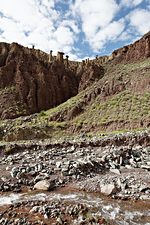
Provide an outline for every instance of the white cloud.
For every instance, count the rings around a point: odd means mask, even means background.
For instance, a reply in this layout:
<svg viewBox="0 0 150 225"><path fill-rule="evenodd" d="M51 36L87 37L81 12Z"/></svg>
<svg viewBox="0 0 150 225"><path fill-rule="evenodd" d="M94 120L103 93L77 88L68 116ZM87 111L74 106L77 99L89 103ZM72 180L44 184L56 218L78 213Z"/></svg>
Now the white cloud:
<svg viewBox="0 0 150 225"><path fill-rule="evenodd" d="M95 0L93 4L93 0L76 0L74 5L72 5L71 9L73 13L76 17L77 14L81 19L82 23L82 28L87 38L90 38L94 36L98 29L99 29L104 27L109 24L118 10L118 6L114 0L106 0L108 1L103 0L99 1L100 0Z"/></svg>
<svg viewBox="0 0 150 225"><path fill-rule="evenodd" d="M121 21L114 21L106 26L106 27L100 30L91 41L92 46L95 51L99 49L103 48L104 45L109 41L114 42L119 36L123 31L125 26L123 20L119 20Z"/></svg>
<svg viewBox="0 0 150 225"><path fill-rule="evenodd" d="M123 30L124 29L124 25L123 20L121 21L113 21L113 20L119 9L119 7L116 2L117 1L111 0L106 0L108 1L103 0L99 1L100 0L95 0L93 5L93 0L76 0L74 4L70 7L72 11L74 16L78 17L81 21L82 30L85 34L86 40L94 51L99 51L106 43L106 41L114 40Z"/></svg>
<svg viewBox="0 0 150 225"><path fill-rule="evenodd" d="M120 6L131 7L135 7L143 2L143 0L121 0Z"/></svg>
<svg viewBox="0 0 150 225"><path fill-rule="evenodd" d="M128 15L129 23L130 21L130 26L134 27L135 29L136 30L142 35L150 30L150 10L141 9L137 9L135 10Z"/></svg>
<svg viewBox="0 0 150 225"><path fill-rule="evenodd" d="M28 0L21 0L23 1L16 0L10 1L12 0L1 0L0 7L1 12L6 16L11 18L15 21L19 23L20 21L22 25L22 26L27 25L31 30L31 28L34 29L37 25L38 24L37 17L40 19L42 18L42 15L38 13L38 11L34 5Z"/></svg>
<svg viewBox="0 0 150 225"><path fill-rule="evenodd" d="M130 39L132 39L133 36L127 31L125 31L121 33L117 39L119 41L126 41Z"/></svg>
<svg viewBox="0 0 150 225"><path fill-rule="evenodd" d="M77 34L78 33L80 32L77 22L74 20L69 19L67 20L66 18L65 21L64 19L60 25L62 26L69 27L73 32Z"/></svg>
<svg viewBox="0 0 150 225"><path fill-rule="evenodd" d="M131 39L140 34L141 35L150 30L150 0L120 0L121 1L113 0L69 0L65 1L61 0L0 0L0 41L11 42L17 42L23 45L28 46L35 45L35 48L38 48L48 52L51 48L56 53L57 50L63 51L73 57L73 59L83 57L82 50L87 54L86 49L87 45L90 49L96 52L103 50L107 43L112 44L118 41L125 41ZM146 9L141 9L139 4L144 1L146 4ZM91 55L96 54L89 51L88 54ZM128 13L127 16L122 14L122 9L124 13ZM74 45L78 42L78 46Z"/></svg>
<svg viewBox="0 0 150 225"><path fill-rule="evenodd" d="M68 27L65 27L61 26L54 32L53 36L54 34L54 40L55 38L58 43L59 41L60 46L65 46L65 43L67 46L67 44L71 45L70 44L72 45L74 41L73 37L72 33L73 34Z"/></svg>
<svg viewBox="0 0 150 225"><path fill-rule="evenodd" d="M26 46L31 46L29 45L34 44L36 48L39 48L45 51L52 49L56 52L57 50L66 51L67 55L69 53L73 56L72 50L74 43L76 39L76 35L79 31L78 26L75 21L69 21L63 18L65 16L59 12L55 10L55 3L59 0L12 0L0 0L0 11L4 15L0 19L0 28L3 32L0 36L0 41L11 42L17 42Z"/></svg>

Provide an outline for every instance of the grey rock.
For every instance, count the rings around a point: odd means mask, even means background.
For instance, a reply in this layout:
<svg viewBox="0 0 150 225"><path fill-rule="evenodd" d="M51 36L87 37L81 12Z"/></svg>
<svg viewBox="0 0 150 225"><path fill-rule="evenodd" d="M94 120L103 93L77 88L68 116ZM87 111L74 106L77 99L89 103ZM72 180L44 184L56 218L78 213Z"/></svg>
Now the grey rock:
<svg viewBox="0 0 150 225"><path fill-rule="evenodd" d="M56 221L56 224L59 225L63 225L63 222L61 218L59 216Z"/></svg>
<svg viewBox="0 0 150 225"><path fill-rule="evenodd" d="M43 190L47 191L54 188L55 184L55 181L53 180L49 181L47 180L43 180L38 182L34 185L34 189Z"/></svg>
<svg viewBox="0 0 150 225"><path fill-rule="evenodd" d="M61 162L59 161L56 162L56 167L59 168L61 167Z"/></svg>
<svg viewBox="0 0 150 225"><path fill-rule="evenodd" d="M132 166L130 165L125 165L125 168L130 169L132 169Z"/></svg>
<svg viewBox="0 0 150 225"><path fill-rule="evenodd" d="M116 167L114 163L113 162L109 162L109 164L111 167L111 168L115 169Z"/></svg>
<svg viewBox="0 0 150 225"><path fill-rule="evenodd" d="M150 168L150 165L141 165L142 170L143 169L147 169L149 172Z"/></svg>
<svg viewBox="0 0 150 225"><path fill-rule="evenodd" d="M102 193L108 196L116 193L117 191L117 189L114 183L109 183L111 184L102 184L101 187L101 193Z"/></svg>
<svg viewBox="0 0 150 225"><path fill-rule="evenodd" d="M141 195L140 198L142 200L150 200L150 195Z"/></svg>
<svg viewBox="0 0 150 225"><path fill-rule="evenodd" d="M145 191L150 190L150 186L149 188L148 185L141 185L139 189L140 192L147 192Z"/></svg>
<svg viewBox="0 0 150 225"><path fill-rule="evenodd" d="M30 211L30 213L37 213L39 211L40 207L41 206L34 206Z"/></svg>
<svg viewBox="0 0 150 225"><path fill-rule="evenodd" d="M114 169L110 168L110 172L115 173L115 174L120 175L121 174L119 169Z"/></svg>

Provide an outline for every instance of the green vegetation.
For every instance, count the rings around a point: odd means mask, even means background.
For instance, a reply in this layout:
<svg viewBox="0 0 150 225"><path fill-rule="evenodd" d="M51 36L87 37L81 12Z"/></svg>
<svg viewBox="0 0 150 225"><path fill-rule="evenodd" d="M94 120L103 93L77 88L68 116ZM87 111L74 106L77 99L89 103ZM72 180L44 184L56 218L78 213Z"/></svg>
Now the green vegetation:
<svg viewBox="0 0 150 225"><path fill-rule="evenodd" d="M9 93L15 91L15 86L8 86L4 88L0 88L0 94L4 94Z"/></svg>
<svg viewBox="0 0 150 225"><path fill-rule="evenodd" d="M147 118L150 118L150 111L149 107L150 105L150 93L145 93L142 95L132 94L127 91L124 91L113 97L107 101L105 102L100 102L98 97L93 104L89 106L83 114L73 120L74 125L83 123L82 124L82 126L87 126L100 127L106 125L106 126L112 123L126 123L131 121L134 122L144 120Z"/></svg>
<svg viewBox="0 0 150 225"><path fill-rule="evenodd" d="M150 72L150 58L137 63L112 65L111 63L105 65L105 76L101 79L93 84L85 90L81 92L76 96L71 98L67 101L55 108L26 117L22 117L12 120L0 121L0 140L3 141L24 140L35 139L51 139L68 138L72 136L75 137L76 135L85 134L91 139L94 135L102 136L100 135L106 135L110 133L119 133L126 132L129 130L142 130L150 126L150 93L148 84L145 82L140 90L140 83L145 79L149 80ZM105 97L96 93L97 88L100 88L107 85L107 90L112 90L111 94ZM82 107L82 111L72 116L70 120L68 116L74 108L80 106ZM22 111L22 115L25 113L18 102L16 105L16 109L18 116ZM95 96L89 99L87 102L87 96ZM126 88L120 89L117 87L125 87Z"/></svg>
<svg viewBox="0 0 150 225"><path fill-rule="evenodd" d="M112 71L113 70L117 72L119 75L120 73L128 75L130 73L136 71L140 71L146 68L150 68L150 59L148 58L137 62L125 64L119 64L111 66L113 65L111 64L106 64L105 66L105 70L110 71L110 70Z"/></svg>

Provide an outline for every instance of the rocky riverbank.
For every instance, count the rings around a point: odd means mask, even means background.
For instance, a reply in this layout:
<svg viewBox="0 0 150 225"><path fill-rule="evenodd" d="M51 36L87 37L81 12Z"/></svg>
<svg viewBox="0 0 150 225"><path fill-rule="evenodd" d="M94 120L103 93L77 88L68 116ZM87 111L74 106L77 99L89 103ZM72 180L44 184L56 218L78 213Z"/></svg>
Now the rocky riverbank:
<svg viewBox="0 0 150 225"><path fill-rule="evenodd" d="M1 144L1 149L0 170L1 175L0 182L0 196L5 197L12 193L21 194L26 193L30 194L38 191L38 193L55 193L65 187L69 187L68 191L75 188L77 192L94 192L111 199L118 199L131 201L144 201L150 205L150 133L146 131L135 134L131 133L106 137L99 139L75 141L51 144L47 142L20 144L12 143L8 145ZM102 219L101 214L96 214L97 211L83 203L78 202L58 201L58 199L53 202L46 200L42 202L38 201L31 202L21 201L14 203L12 202L10 206L5 208L5 203L0 206L2 210L0 217L1 224L106 224L105 219ZM19 213L23 213L24 208L27 214L31 213L31 218L22 218ZM36 213L38 214L39 218L36 222ZM9 220L13 211L12 220ZM12 150L13 154L7 154L11 152ZM114 224L110 220L110 224ZM141 224L149 224L144 222Z"/></svg>

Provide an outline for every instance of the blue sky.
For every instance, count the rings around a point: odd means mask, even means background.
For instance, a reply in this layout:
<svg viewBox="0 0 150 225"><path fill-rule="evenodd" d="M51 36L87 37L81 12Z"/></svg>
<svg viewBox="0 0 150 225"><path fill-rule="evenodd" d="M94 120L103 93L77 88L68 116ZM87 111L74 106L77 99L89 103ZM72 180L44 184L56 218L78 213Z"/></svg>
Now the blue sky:
<svg viewBox="0 0 150 225"><path fill-rule="evenodd" d="M107 55L116 49L132 42L141 37L142 35L150 30L150 0L65 0L0 0L0 42L17 42L25 46L31 47L34 43L35 48L48 52L52 49L55 55L57 51L62 51L70 56L70 59L81 59L89 57L91 58L97 55Z"/></svg>

